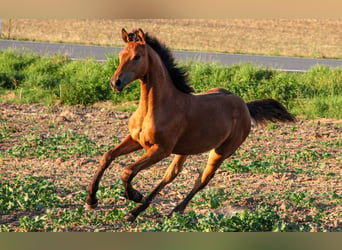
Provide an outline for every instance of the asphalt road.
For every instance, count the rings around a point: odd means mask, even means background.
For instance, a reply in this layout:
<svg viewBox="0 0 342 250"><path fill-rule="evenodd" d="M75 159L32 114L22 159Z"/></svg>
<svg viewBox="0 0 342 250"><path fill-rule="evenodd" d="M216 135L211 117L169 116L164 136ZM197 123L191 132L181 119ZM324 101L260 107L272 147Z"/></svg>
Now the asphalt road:
<svg viewBox="0 0 342 250"><path fill-rule="evenodd" d="M221 53L201 52L179 51L173 51L176 59L179 60L189 60L207 62L217 62L224 65L229 65L241 63L251 63L263 66L270 67L274 69L286 71L302 72L307 70L314 65L327 65L331 67L342 67L342 60L328 59L321 59L299 58L292 57L270 56L245 55L239 54L229 54ZM6 40L0 40L0 50L5 50L9 48L16 49L22 49L44 55L63 54L68 54L73 59L89 58L90 57L100 61L105 60L107 54L118 54L122 49L122 47L115 47L71 44L35 42L24 41Z"/></svg>

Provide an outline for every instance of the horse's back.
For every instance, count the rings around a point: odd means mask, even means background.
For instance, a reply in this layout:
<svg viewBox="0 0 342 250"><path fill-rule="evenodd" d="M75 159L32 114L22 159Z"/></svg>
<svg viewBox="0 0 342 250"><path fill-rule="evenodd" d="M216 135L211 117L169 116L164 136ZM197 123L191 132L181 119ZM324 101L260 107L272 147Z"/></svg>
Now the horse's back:
<svg viewBox="0 0 342 250"><path fill-rule="evenodd" d="M245 113L248 114L245 118L248 120L249 116L250 117L247 105L246 104L242 98L225 89L221 88L213 88L203 92L195 95L197 98L197 102L199 103L203 103L203 105L207 105L209 107L213 106L217 109L222 109L222 113L227 113L228 116L234 115L236 112L240 115Z"/></svg>
<svg viewBox="0 0 342 250"><path fill-rule="evenodd" d="M205 92L200 93L195 95L196 103L195 105L200 107L204 110L210 109L212 114L220 113L222 115L226 114L226 117L233 118L237 116L237 115L241 117L242 114L247 114L244 118L248 120L250 118L248 109L246 104L242 98L225 89L221 88L212 88Z"/></svg>
<svg viewBox="0 0 342 250"><path fill-rule="evenodd" d="M204 92L197 94L198 95L216 94L221 94L232 95L233 93L225 89L221 88L213 88L211 89L210 89Z"/></svg>

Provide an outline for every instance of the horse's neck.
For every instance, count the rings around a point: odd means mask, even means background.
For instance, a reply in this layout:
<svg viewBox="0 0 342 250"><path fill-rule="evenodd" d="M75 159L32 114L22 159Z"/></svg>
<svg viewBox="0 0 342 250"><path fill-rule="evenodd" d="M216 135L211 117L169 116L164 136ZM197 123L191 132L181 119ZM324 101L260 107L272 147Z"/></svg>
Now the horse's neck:
<svg viewBox="0 0 342 250"><path fill-rule="evenodd" d="M173 85L169 76L167 70L159 57L155 51L151 48L149 48L149 61L148 72L142 80L141 78L141 88L140 105L143 112L150 109L154 109L158 107L162 107L163 103L169 98L173 98L177 94L177 90Z"/></svg>

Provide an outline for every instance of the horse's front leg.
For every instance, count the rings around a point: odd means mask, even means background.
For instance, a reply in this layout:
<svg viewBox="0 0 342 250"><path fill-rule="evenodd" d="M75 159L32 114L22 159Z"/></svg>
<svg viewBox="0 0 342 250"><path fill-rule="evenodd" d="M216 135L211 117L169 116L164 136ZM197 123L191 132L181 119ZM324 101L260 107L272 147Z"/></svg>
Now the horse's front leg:
<svg viewBox="0 0 342 250"><path fill-rule="evenodd" d="M152 201L161 190L168 184L173 181L182 170L183 169L183 165L187 157L186 155L176 155L173 160L171 164L168 168L161 182L155 187L150 194L143 199L141 204L140 204L132 210L130 212L128 216L127 217L128 220L132 221L143 211L149 206Z"/></svg>
<svg viewBox="0 0 342 250"><path fill-rule="evenodd" d="M142 149L141 145L132 139L130 135L128 135L118 146L112 149L107 151L102 157L96 173L95 174L92 181L91 182L88 186L87 190L88 192L88 196L86 200L86 208L90 210L96 208L98 204L98 200L96 198L96 193L98 189L99 183L105 171L113 160L117 157L121 155L124 155L133 152L137 150Z"/></svg>
<svg viewBox="0 0 342 250"><path fill-rule="evenodd" d="M163 159L171 154L171 151L167 150L160 146L155 144L150 148L147 151L139 160L129 166L125 167L121 175L121 179L123 183L125 190L125 195L127 199L132 200L136 202L141 202L143 199L143 195L132 187L131 183L134 177L142 170L147 168ZM134 218L128 218L128 220L132 221L134 220L136 216L133 216Z"/></svg>

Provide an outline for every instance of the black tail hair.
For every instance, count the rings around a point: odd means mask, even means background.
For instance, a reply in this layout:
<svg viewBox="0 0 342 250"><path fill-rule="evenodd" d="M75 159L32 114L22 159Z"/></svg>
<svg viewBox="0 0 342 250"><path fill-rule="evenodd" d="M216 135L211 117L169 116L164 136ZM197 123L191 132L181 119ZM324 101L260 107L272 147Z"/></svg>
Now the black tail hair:
<svg viewBox="0 0 342 250"><path fill-rule="evenodd" d="M282 104L277 101L273 99L261 99L253 101L247 103L247 106L249 110L250 114L252 118L255 122L257 124L264 124L268 121L275 122L279 121L282 122L293 122L295 121L295 117L287 111L287 110Z"/></svg>

